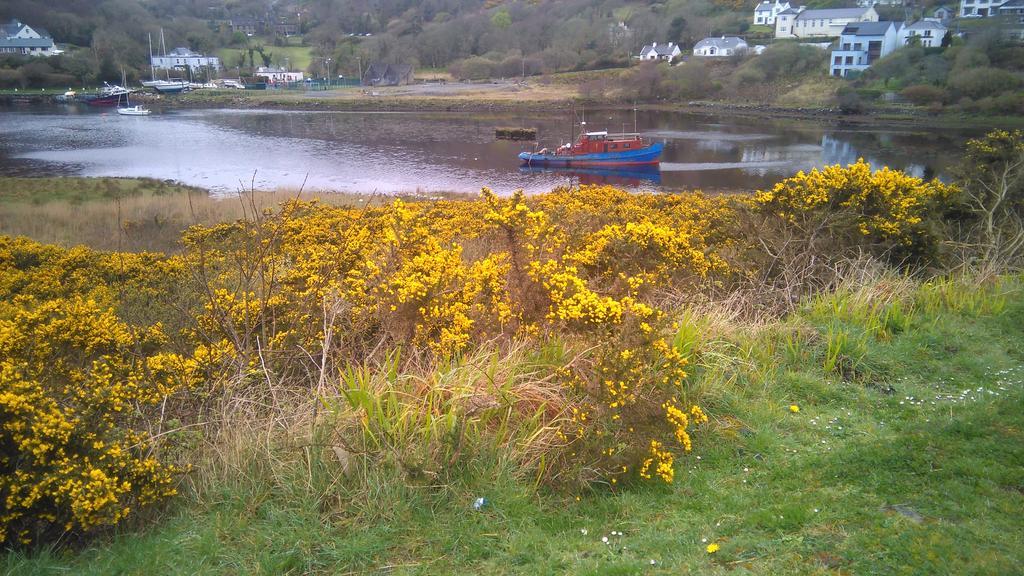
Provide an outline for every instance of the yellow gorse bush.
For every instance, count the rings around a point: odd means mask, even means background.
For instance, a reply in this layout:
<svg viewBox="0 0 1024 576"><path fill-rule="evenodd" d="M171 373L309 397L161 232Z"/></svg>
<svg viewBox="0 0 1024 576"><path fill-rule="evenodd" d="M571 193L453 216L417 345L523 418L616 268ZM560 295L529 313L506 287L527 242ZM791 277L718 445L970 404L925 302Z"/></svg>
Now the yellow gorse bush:
<svg viewBox="0 0 1024 576"><path fill-rule="evenodd" d="M176 467L159 462L142 424L148 410L195 383L196 367L193 360L166 350L167 339L160 324L129 326L116 315L111 304L128 305L111 286L121 284L135 288L135 298L155 295L154 276L175 266L149 255L103 255L79 248L64 250L20 240L0 239L0 277L3 281L0 309L0 543L25 544L68 531L80 532L117 523L136 510L175 493Z"/></svg>
<svg viewBox="0 0 1024 576"><path fill-rule="evenodd" d="M754 205L808 234L859 234L864 240L848 240L846 244L855 245L871 242L886 250L894 245L901 247L900 254L929 251L935 239L924 220L942 213L937 207L955 194L955 188L935 180L929 182L886 167L875 171L861 158L856 163L845 167L836 165L799 173L778 183L770 190L757 192L753 198Z"/></svg>

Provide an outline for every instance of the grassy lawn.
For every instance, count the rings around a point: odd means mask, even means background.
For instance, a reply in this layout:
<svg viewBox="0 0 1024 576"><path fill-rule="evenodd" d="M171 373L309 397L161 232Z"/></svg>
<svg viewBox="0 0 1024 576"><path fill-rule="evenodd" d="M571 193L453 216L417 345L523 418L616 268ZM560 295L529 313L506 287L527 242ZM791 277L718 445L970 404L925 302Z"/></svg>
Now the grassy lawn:
<svg viewBox="0 0 1024 576"><path fill-rule="evenodd" d="M312 61L310 48L303 46L274 46L271 41L263 44L265 53L272 56L274 66L284 66L286 57L288 61L288 65L292 70L305 71ZM217 55L228 73L238 67L239 55L244 55L248 66L248 51L244 49L224 48L217 51ZM262 61L258 53L254 53L254 64L262 67ZM254 46L259 42L252 42Z"/></svg>
<svg viewBox="0 0 1024 576"><path fill-rule="evenodd" d="M825 297L779 324L759 328L722 321L706 324L690 378L706 391L713 425L695 437L693 454L677 463L676 483L670 487L637 486L615 493L555 494L515 481L499 461L465 469L458 484L409 486L381 479L366 490L349 491L342 485L316 490L318 470L303 466L269 480L259 460L231 473L228 480L196 497L188 493L147 530L115 534L80 551L6 555L0 565L9 574L251 574L380 572L394 574L1024 574L1024 537L1020 516L1024 499L1024 297L1016 280L984 293L940 284L917 292L916 307L902 331L891 337L871 338L840 297ZM842 376L824 371L828 350L838 350ZM471 505L478 496L488 500L478 512ZM712 554L705 550L712 542L721 548Z"/></svg>

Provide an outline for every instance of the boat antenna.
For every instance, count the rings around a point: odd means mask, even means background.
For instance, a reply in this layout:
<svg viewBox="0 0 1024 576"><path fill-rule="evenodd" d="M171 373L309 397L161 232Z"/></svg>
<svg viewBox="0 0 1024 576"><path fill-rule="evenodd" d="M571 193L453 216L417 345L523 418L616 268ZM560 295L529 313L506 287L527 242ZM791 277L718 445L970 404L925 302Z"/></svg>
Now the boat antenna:
<svg viewBox="0 0 1024 576"><path fill-rule="evenodd" d="M634 123L634 133L638 133L637 124L637 109L635 101L634 103L633 109Z"/></svg>
<svg viewBox="0 0 1024 576"><path fill-rule="evenodd" d="M152 35L150 31L148 34L149 49L149 53L151 68L151 80L155 82L155 69L153 65L153 54L152 39Z"/></svg>

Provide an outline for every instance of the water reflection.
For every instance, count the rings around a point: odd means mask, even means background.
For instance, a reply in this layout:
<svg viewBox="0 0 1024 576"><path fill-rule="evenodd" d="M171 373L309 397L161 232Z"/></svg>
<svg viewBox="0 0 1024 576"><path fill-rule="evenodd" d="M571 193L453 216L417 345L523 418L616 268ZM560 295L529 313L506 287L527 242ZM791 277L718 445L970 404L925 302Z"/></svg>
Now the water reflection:
<svg viewBox="0 0 1024 576"><path fill-rule="evenodd" d="M659 186L662 181L660 168L656 165L651 166L644 166L609 168L577 167L569 168L545 166L520 166L520 172L535 174L537 173L555 174L567 179L571 183L582 185L609 185L639 188L650 185Z"/></svg>
<svg viewBox="0 0 1024 576"><path fill-rule="evenodd" d="M665 144L660 171L624 174L619 170L520 170L517 154L535 144L494 140L494 127L515 126L538 129L539 146L555 147L573 135L567 116L526 113L514 114L286 112L276 111L207 110L172 111L147 118L125 118L84 109L57 108L0 110L0 175L144 176L177 180L227 193L254 182L258 188L297 187L363 192L438 191L474 192L487 185L499 193L544 191L568 183L607 183L637 189L751 190L768 187L797 171L832 164L846 164L862 157L877 166L888 165L920 176L945 175L957 160L964 141L982 132L942 129L877 129L789 119L780 120L698 116L662 111L640 112L635 129ZM589 120L588 129L633 129L633 111L611 111Z"/></svg>

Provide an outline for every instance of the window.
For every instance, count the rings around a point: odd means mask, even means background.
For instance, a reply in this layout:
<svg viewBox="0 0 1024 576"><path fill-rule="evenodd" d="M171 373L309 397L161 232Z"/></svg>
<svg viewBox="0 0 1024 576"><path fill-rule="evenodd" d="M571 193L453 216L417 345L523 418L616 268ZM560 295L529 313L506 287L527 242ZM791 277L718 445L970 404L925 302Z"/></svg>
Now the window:
<svg viewBox="0 0 1024 576"><path fill-rule="evenodd" d="M834 65L840 65L842 62L842 57L840 56L835 56L834 59Z"/></svg>
<svg viewBox="0 0 1024 576"><path fill-rule="evenodd" d="M851 56L847 56L846 59L846 65L852 65L853 63L853 57Z"/></svg>

